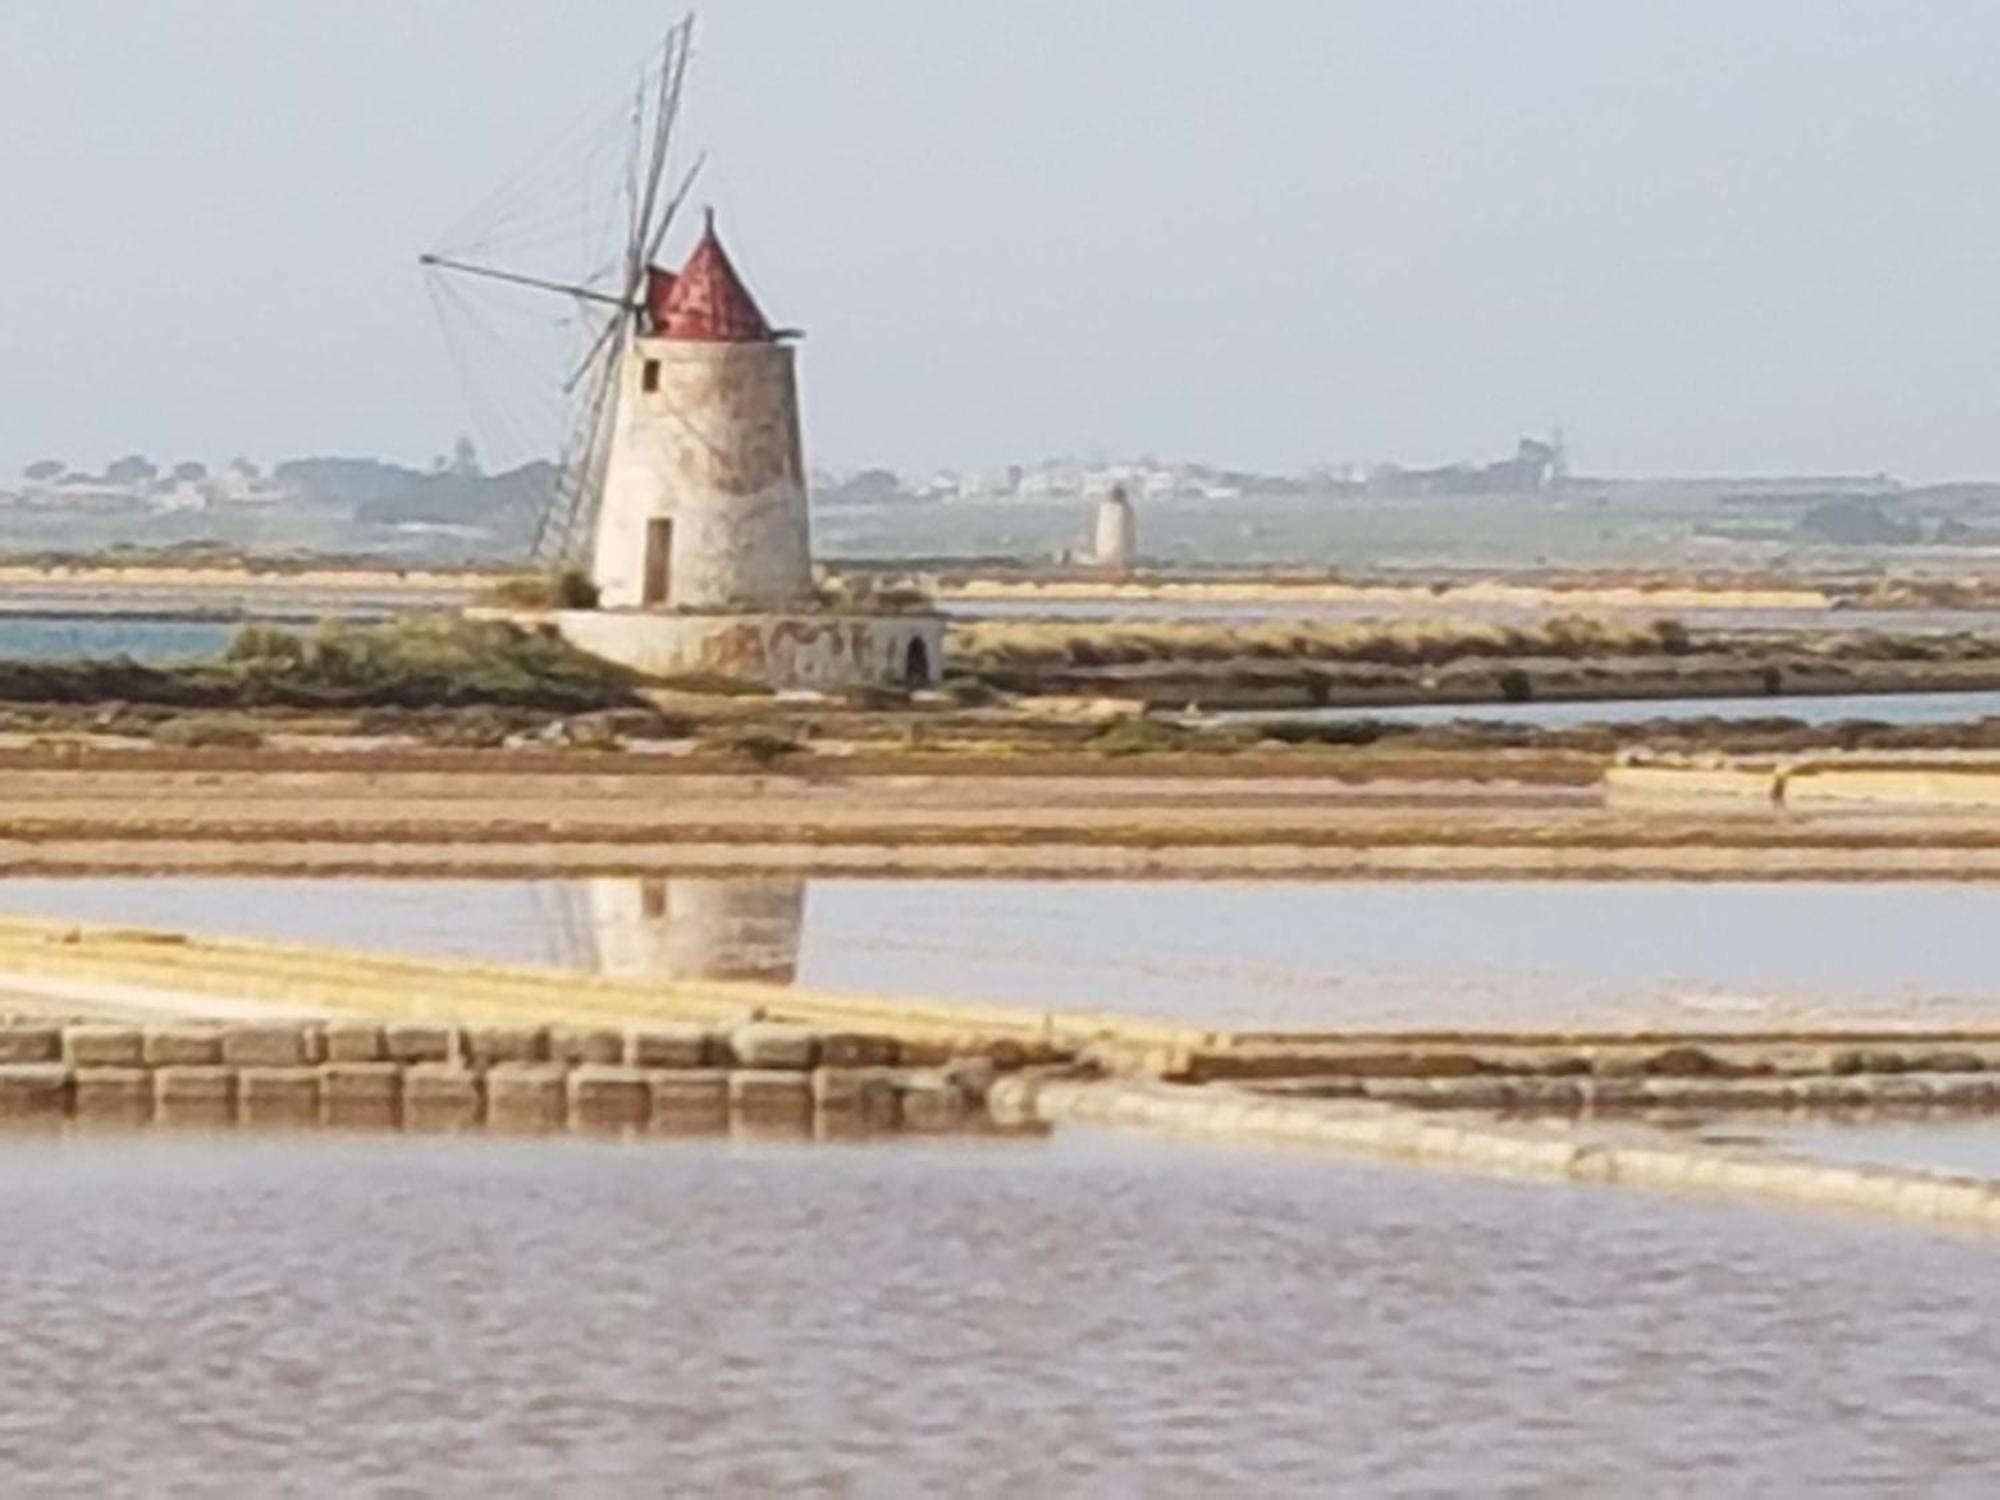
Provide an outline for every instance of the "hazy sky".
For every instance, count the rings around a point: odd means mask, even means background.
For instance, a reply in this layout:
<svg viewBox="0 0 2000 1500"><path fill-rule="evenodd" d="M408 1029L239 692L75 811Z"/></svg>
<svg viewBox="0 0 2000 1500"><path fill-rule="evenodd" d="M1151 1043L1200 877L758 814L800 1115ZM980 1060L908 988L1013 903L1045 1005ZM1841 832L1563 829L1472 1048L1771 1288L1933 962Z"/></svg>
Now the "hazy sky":
<svg viewBox="0 0 2000 1500"><path fill-rule="evenodd" d="M1200 457L1255 466L1489 455L1559 421L1581 466L1596 471L1892 470L1917 477L2000 472L2000 198L1991 164L2000 147L2000 6L1985 0L849 0L709 0L686 135L714 152L701 190L768 313L803 328L809 456L829 465L987 463L1060 452ZM675 7L660 0L0 0L0 470L49 454L87 465L136 447L158 458L369 451L423 460L465 428L495 447L493 412L468 407L414 260L580 117L616 104Z"/></svg>

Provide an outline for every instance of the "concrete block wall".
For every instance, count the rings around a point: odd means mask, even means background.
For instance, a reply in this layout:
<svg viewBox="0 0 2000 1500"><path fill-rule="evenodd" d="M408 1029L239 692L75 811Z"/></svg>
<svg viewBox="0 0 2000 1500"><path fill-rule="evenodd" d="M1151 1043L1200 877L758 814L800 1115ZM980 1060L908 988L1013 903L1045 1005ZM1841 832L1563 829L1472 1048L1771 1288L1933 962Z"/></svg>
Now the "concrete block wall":
<svg viewBox="0 0 2000 1500"><path fill-rule="evenodd" d="M176 1123L600 1129L845 1136L897 1131L972 1130L990 1124L983 1099L996 1070L990 1058L935 1055L888 1035L763 1023L720 1029L665 1023L641 1028L327 1021L129 1023L0 1021L0 1120L87 1120Z"/></svg>
<svg viewBox="0 0 2000 1500"><path fill-rule="evenodd" d="M1348 1078L1335 1088L1314 1084L1315 1097L1363 1097L1419 1109L1492 1111L1509 1114L1712 1113L1751 1111L1808 1114L1984 1114L2000 1111L2000 1073L1963 1072L1782 1076L1748 1078L1580 1077Z"/></svg>

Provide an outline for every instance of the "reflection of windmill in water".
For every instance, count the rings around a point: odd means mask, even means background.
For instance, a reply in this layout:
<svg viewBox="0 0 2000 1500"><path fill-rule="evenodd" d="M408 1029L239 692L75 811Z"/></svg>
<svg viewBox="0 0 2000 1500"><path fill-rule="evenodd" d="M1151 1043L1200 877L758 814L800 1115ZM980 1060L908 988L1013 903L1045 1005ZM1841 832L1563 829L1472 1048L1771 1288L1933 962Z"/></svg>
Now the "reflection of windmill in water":
<svg viewBox="0 0 2000 1500"><path fill-rule="evenodd" d="M647 877L600 877L551 883L538 891L537 906L556 961L567 966L620 977L789 984L795 980L804 923L805 881L802 877L651 876Z"/></svg>
<svg viewBox="0 0 2000 1500"><path fill-rule="evenodd" d="M530 451L546 451L551 396L562 411L563 436L550 490L533 526L532 557L552 567L584 564L602 502L616 411L619 371L643 319L659 308L670 280L652 266L706 159L699 156L669 188L668 174L692 50L693 16L671 28L662 49L643 71L634 94L610 115L589 115L553 142L545 161L520 173L463 221L448 246L419 257L450 353L469 398L508 444ZM500 297L517 290L561 296L569 306L559 319L490 298L476 302L463 289L469 277ZM524 349L497 324L526 316L542 341L553 331L571 347L558 367L541 351ZM560 390L549 392L546 371L561 368Z"/></svg>

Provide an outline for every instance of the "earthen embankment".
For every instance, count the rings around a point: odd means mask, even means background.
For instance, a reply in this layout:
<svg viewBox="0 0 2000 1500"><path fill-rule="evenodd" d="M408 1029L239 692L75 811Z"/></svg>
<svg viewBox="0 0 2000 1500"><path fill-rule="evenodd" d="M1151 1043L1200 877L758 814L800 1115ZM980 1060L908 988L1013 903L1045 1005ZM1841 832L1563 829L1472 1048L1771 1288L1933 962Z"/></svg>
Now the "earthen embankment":
<svg viewBox="0 0 2000 1500"><path fill-rule="evenodd" d="M1437 876L1920 877L1989 878L2000 871L2000 822L1976 808L1942 820L1922 807L1844 807L1824 818L1776 809L1754 790L1727 805L1625 806L1593 787L1532 779L1508 780L1508 758L1481 756L1486 782L1361 777L1314 771L1310 757L1247 766L1216 757L1197 773L1033 770L808 767L759 773L684 770L670 775L614 757L529 772L498 756L481 769L325 757L300 770L281 760L261 771L252 757L148 764L143 757L25 765L0 783L0 870L43 873L161 870L285 873L630 873L761 868L848 873L928 873Z"/></svg>
<svg viewBox="0 0 2000 1500"><path fill-rule="evenodd" d="M2000 812L2000 756L1963 753L1893 757L1861 755L1790 758L1644 758L1611 766L1605 772L1605 785L1612 802L1631 805L1715 802L1766 803L1800 814L1878 809L1932 810L1976 816Z"/></svg>

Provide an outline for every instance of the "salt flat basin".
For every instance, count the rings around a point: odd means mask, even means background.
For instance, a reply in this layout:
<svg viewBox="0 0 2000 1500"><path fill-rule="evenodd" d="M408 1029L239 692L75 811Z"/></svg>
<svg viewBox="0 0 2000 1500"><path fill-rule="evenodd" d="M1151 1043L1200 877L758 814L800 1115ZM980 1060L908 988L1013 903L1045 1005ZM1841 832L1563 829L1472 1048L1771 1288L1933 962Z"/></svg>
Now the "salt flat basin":
<svg viewBox="0 0 2000 1500"><path fill-rule="evenodd" d="M1823 883L954 880L667 877L540 881L171 877L0 880L0 911L680 978L758 978L827 989L1105 1010L1240 1028L1661 1025L1723 1030L1851 1022L1940 1025L2000 1020L1999 887L1947 882Z"/></svg>
<svg viewBox="0 0 2000 1500"><path fill-rule="evenodd" d="M1856 719L1893 724L1942 724L2000 716L2000 691L1978 691L1623 699L1510 703L1434 704L1225 712L1214 715L1214 722L1228 724L1286 722L1328 723L1368 719L1394 724L1441 725L1460 720L1521 724L1554 730L1590 724L1630 724L1657 720L1728 719L1792 719L1812 726Z"/></svg>
<svg viewBox="0 0 2000 1500"><path fill-rule="evenodd" d="M1593 1187L1488 1180L1290 1153L1066 1132L1041 1143L857 1148L482 1138L0 1138L10 1342L0 1369L0 1491L17 1495L254 1493L343 1494L1000 1494L1649 1493L1790 1493L1855 1484L1873 1492L1950 1492L2000 1468L2000 1400L1990 1376L2000 1297L1992 1240L1974 1233Z"/></svg>

